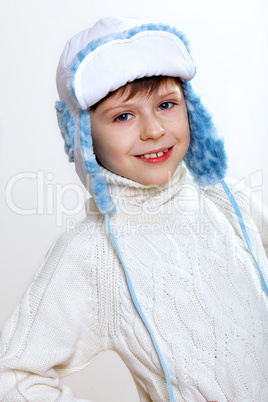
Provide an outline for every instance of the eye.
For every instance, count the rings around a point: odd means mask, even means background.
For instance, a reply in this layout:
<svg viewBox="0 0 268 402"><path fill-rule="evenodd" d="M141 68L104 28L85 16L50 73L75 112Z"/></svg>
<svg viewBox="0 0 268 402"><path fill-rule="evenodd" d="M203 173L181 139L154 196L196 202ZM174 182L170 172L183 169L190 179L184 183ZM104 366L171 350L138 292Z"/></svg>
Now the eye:
<svg viewBox="0 0 268 402"><path fill-rule="evenodd" d="M159 105L158 110L166 110L170 108L174 105L174 102L163 102Z"/></svg>
<svg viewBox="0 0 268 402"><path fill-rule="evenodd" d="M128 121L129 120L133 118L133 117L134 116L129 113L124 113L122 114L121 114L115 118L115 121L122 122Z"/></svg>

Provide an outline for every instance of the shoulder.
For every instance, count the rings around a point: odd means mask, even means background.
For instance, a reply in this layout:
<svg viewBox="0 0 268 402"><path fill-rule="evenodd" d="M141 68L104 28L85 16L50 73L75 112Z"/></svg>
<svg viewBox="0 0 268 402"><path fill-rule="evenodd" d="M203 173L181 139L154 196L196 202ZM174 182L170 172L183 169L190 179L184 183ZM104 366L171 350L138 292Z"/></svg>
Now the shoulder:
<svg viewBox="0 0 268 402"><path fill-rule="evenodd" d="M45 287L48 282L57 279L65 277L65 278L72 277L74 272L81 275L85 270L88 271L93 269L96 264L96 257L101 246L101 238L105 229L104 230L103 217L100 215L85 218L84 220L71 229L66 230L54 243L50 248L45 258L34 279L34 282L37 282Z"/></svg>
<svg viewBox="0 0 268 402"><path fill-rule="evenodd" d="M230 200L224 188L223 181L218 183L214 186L200 187L194 180L187 168L185 170L184 184L192 185L195 190L199 195L201 201L208 205L214 205L218 210L220 212L230 219L236 216L234 209ZM248 189L244 180L238 180L234 178L230 177L226 177L224 180L228 188L235 199L243 215L247 216L250 215L250 205L251 195Z"/></svg>
<svg viewBox="0 0 268 402"><path fill-rule="evenodd" d="M259 198L249 188L245 180L238 180L228 177L224 179L224 180L233 196L239 208L245 223L247 229L249 229L255 233L259 233L262 239L263 245L268 245L268 210ZM205 197L213 202L222 213L226 216L228 220L234 224L237 224L238 220L236 216L234 208L221 183L218 183L217 185L211 188L201 190Z"/></svg>
<svg viewBox="0 0 268 402"><path fill-rule="evenodd" d="M230 177L225 177L224 181L234 198L240 209L242 213L247 216L250 215L250 193L245 183ZM225 190L222 181L216 185L212 187L200 190L205 196L218 206L224 212L229 215L234 216L235 214L232 204Z"/></svg>
<svg viewBox="0 0 268 402"><path fill-rule="evenodd" d="M60 236L51 247L44 260L34 277L24 296L22 303L30 307L33 316L36 314L41 303L47 306L55 304L55 300L60 297L63 305L67 305L71 301L78 301L85 296L86 300L96 287L98 282L98 259L100 243L99 238L91 228L97 223L98 219L86 219L71 230L67 231ZM95 295L93 300L97 301Z"/></svg>

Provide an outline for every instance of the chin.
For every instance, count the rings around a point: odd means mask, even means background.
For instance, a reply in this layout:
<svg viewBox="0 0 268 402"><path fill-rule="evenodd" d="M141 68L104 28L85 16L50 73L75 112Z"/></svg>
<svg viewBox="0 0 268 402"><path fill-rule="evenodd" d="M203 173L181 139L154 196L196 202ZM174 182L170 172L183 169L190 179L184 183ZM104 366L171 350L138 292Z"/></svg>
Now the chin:
<svg viewBox="0 0 268 402"><path fill-rule="evenodd" d="M157 174L152 177L146 177L146 179L140 181L139 180L140 184L151 186L161 186L166 184L171 178L174 172L168 172L168 174L164 175L157 175Z"/></svg>

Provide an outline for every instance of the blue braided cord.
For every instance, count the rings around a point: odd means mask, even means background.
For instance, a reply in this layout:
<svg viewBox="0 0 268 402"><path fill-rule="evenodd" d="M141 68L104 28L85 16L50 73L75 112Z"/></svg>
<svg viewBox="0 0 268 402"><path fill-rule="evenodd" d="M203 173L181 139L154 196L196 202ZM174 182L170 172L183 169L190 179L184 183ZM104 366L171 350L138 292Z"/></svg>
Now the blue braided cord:
<svg viewBox="0 0 268 402"><path fill-rule="evenodd" d="M238 206L236 201L227 185L223 179L221 183L227 195L231 202L238 219L240 226L247 244L249 250L258 269L262 284L264 290L267 296L268 296L268 288L264 278L261 270L255 257L253 253L252 246L247 232L241 212Z"/></svg>
<svg viewBox="0 0 268 402"><path fill-rule="evenodd" d="M128 285L132 300L140 316L148 331L150 335L156 351L158 355L161 365L165 375L166 381L167 386L169 394L169 401L174 402L174 398L172 388L170 377L165 363L152 331L145 317L137 299L134 289L132 284L126 267L119 249L119 247L115 238L110 220L108 214L104 214L108 229L120 260L124 269L125 274Z"/></svg>

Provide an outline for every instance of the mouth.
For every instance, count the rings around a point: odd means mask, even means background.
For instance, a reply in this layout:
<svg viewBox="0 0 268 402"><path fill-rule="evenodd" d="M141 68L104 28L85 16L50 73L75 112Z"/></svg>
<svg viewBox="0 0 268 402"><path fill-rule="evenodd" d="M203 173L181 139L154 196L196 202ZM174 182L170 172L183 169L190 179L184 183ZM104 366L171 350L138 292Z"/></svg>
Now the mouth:
<svg viewBox="0 0 268 402"><path fill-rule="evenodd" d="M157 152L149 153L135 156L145 162L150 163L158 163L163 162L168 159L171 154L171 153L173 149L173 145L172 147L161 150Z"/></svg>

